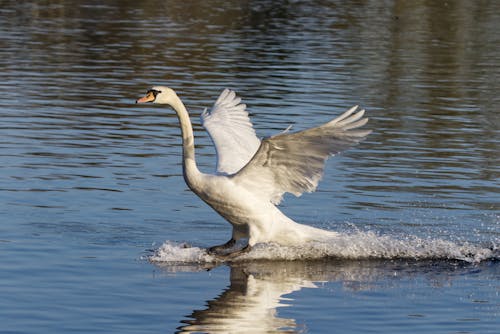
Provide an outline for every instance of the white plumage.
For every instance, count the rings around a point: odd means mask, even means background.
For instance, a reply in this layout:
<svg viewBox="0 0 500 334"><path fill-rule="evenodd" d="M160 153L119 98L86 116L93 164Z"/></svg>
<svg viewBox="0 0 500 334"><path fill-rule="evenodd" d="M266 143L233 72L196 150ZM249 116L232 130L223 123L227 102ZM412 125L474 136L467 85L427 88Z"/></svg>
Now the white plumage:
<svg viewBox="0 0 500 334"><path fill-rule="evenodd" d="M225 89L216 101L210 112L206 108L201 115L202 124L209 134L216 148L217 158L217 172L221 174L233 174L240 170L252 157L260 146L260 141L257 137L247 113L245 104L240 104L241 100L232 90Z"/></svg>
<svg viewBox="0 0 500 334"><path fill-rule="evenodd" d="M297 223L285 216L277 207L286 191L299 197L303 192L313 192L322 176L326 159L363 140L371 132L367 130L355 130L366 124L368 118L362 118L365 110L357 110L357 105L340 116L325 124L299 132L291 133L286 132L261 140L257 138L245 106L233 91L227 89L223 91L210 111L205 110L201 116L203 125L208 132L215 146L217 154L217 169L215 174L205 174L200 172L196 165L194 151L194 139L191 123L185 106L175 92L168 87L158 86L148 91L147 95L136 102L150 102L169 105L175 110L180 122L183 141L183 174L186 182L190 189L222 216L233 226L232 237L226 244L209 248L214 253L230 247L240 238L248 238L248 245L245 250L258 243L265 242L274 242L284 245L288 245L334 237L336 233L315 228Z"/></svg>

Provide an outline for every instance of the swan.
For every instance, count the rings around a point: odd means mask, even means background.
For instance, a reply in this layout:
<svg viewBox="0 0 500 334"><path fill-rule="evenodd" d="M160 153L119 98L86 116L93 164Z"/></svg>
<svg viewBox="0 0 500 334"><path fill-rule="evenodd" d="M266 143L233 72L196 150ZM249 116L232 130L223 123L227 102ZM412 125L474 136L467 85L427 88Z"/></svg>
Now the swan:
<svg viewBox="0 0 500 334"><path fill-rule="evenodd" d="M192 191L232 225L232 237L225 243L208 249L208 253L224 256L234 255L249 251L255 244L273 242L287 247L311 241L318 241L337 236L336 232L328 231L297 223L281 212L277 206L286 192L299 196L304 192L314 192L322 176L325 163L328 157L334 155L363 140L371 131L358 129L367 123L368 118L363 118L364 110L359 110L357 105L351 108L338 117L320 126L293 133L286 131L260 140L256 135L246 109L246 105L241 103L241 99L230 89L224 89L209 112L206 108L201 115L202 124L215 146L217 161L215 174L200 173L195 160L194 136L189 114L184 104L173 89L163 86L155 86L148 90L145 96L136 100L136 103L152 103L169 105L175 111L181 127L183 160L183 174L186 184ZM234 250L234 246L239 239L248 239L247 244L243 248Z"/></svg>

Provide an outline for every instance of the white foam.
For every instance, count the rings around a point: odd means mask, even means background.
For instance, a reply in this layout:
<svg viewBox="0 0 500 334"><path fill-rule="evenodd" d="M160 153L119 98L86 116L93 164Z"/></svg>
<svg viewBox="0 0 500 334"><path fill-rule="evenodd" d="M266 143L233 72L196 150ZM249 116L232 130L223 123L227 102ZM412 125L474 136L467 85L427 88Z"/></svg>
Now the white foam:
<svg viewBox="0 0 500 334"><path fill-rule="evenodd" d="M217 262L217 258L207 253L207 250L202 248L196 247L192 247L184 243L178 243L167 241L156 250L153 255L149 256L149 260L153 262L185 263L208 263Z"/></svg>
<svg viewBox="0 0 500 334"><path fill-rule="evenodd" d="M460 244L447 240L428 238L421 238L414 236L398 237L379 235L372 232L358 232L349 233L339 233L339 235L324 242L316 242L290 247L281 246L276 244L258 244L250 252L231 259L231 261L268 260L309 260L327 258L350 259L404 259L429 260L433 259L450 260L458 260L470 262L479 262L490 259L499 259L499 249L495 246L489 248L465 242ZM186 263L211 263L223 261L219 257L208 254L205 248L190 247L183 244L167 241L148 259L153 262Z"/></svg>

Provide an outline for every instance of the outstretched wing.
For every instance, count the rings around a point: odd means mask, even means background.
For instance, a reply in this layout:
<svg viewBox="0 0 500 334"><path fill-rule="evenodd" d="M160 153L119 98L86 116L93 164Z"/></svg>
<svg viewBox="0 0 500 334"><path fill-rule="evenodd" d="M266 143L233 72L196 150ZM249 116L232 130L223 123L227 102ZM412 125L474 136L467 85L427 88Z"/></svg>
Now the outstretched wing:
<svg viewBox="0 0 500 334"><path fill-rule="evenodd" d="M285 191L299 196L304 192L311 192L315 190L322 176L326 160L329 156L334 155L358 143L366 137L371 131L367 130L354 130L367 124L368 118L363 118L364 110L356 111L357 105L340 116L327 123L317 127L290 134L286 133L267 138L263 140L257 152L250 162L233 177L234 182L241 184L256 193L263 198L268 198L273 204L279 204Z"/></svg>
<svg viewBox="0 0 500 334"><path fill-rule="evenodd" d="M215 146L217 158L217 172L223 174L234 174L248 163L259 147L260 141L257 137L249 118L248 113L245 109L246 105L240 103L242 99L238 98L233 90L225 89L214 104L210 112L206 108L201 115L201 121L203 126L207 131Z"/></svg>

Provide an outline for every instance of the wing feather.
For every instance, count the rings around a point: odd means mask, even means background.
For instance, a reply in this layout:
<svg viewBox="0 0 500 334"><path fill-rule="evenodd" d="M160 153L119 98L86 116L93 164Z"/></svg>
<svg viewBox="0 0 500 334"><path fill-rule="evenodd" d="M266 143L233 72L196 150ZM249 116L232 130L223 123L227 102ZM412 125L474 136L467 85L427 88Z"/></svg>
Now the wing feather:
<svg viewBox="0 0 500 334"><path fill-rule="evenodd" d="M317 127L294 133L284 133L262 140L260 147L248 164L233 176L234 181L263 196L275 204L279 204L285 191L299 196L304 192L311 192L315 190L322 177L326 159L358 143L366 137L371 131L367 130L353 130L365 125L368 119L363 117L365 110L356 111L357 105L340 116L327 123Z"/></svg>
<svg viewBox="0 0 500 334"><path fill-rule="evenodd" d="M241 98L237 97L234 91L226 89L220 94L209 113L207 109L201 114L201 121L203 126L207 131L216 149L217 161L216 173L225 174L231 174L235 173L248 163L259 147L260 141L256 135L246 109L246 105L241 103Z"/></svg>

